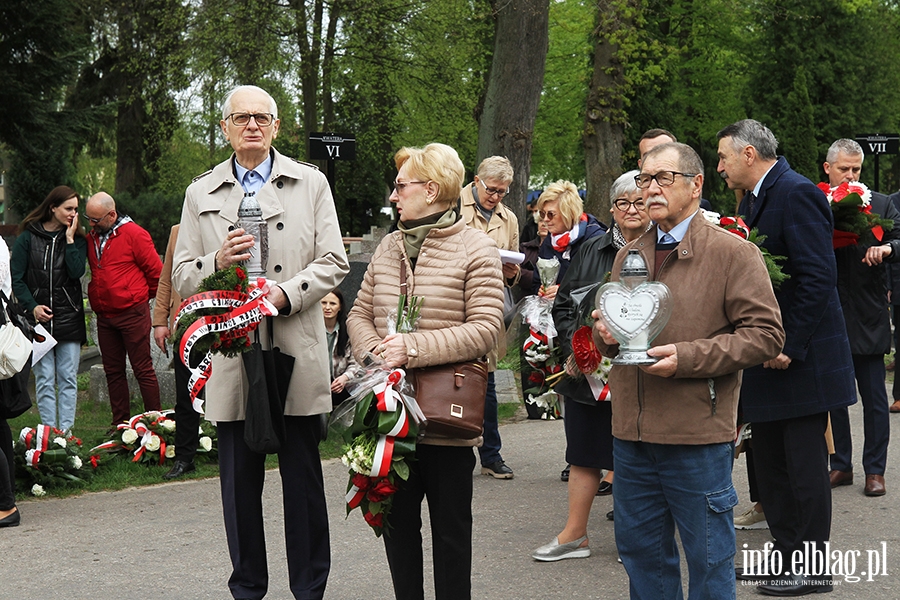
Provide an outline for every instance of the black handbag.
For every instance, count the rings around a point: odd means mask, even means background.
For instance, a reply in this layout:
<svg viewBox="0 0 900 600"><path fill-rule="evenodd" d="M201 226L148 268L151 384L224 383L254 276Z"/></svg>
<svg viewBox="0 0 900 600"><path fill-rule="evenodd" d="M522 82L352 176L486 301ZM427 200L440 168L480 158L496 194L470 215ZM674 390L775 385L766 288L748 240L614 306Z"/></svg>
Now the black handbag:
<svg viewBox="0 0 900 600"><path fill-rule="evenodd" d="M258 340L252 344L251 350L242 354L242 358L248 380L249 387L245 421L244 438L245 442L252 451L264 454L274 454L280 451L286 436L284 416L287 394L295 361L294 357L284 353L274 346L273 325L274 319L268 316L267 321L271 350L264 350Z"/></svg>
<svg viewBox="0 0 900 600"><path fill-rule="evenodd" d="M23 414L31 408L32 401L29 389L29 380L31 373L31 359L29 358L22 369L11 377L0 381L0 419L6 420L15 418ZM34 330L21 307L18 303L10 301L2 291L0 291L0 298L3 304L3 309L0 313L1 325L8 322L19 328L30 341L34 339Z"/></svg>

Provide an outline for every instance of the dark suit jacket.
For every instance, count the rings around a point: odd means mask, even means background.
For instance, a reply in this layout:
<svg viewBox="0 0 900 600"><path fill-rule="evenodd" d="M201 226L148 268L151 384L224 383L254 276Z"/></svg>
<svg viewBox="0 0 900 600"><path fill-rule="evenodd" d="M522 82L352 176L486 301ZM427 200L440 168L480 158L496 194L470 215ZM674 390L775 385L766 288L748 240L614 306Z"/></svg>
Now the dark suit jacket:
<svg viewBox="0 0 900 600"><path fill-rule="evenodd" d="M825 196L812 182L792 170L784 157L780 157L765 178L751 214L748 193L738 211L745 216L749 226L758 228L759 233L766 236L763 246L773 254L787 257L781 268L790 276L775 293L780 307L786 336L783 352L793 360L787 370L764 369L762 365L745 370L741 394L744 417L749 422L771 421L815 414L852 404L856 401L854 373L844 320L836 287L837 271L832 244L833 218Z"/></svg>
<svg viewBox="0 0 900 600"><path fill-rule="evenodd" d="M838 289L852 354L859 355L881 355L889 353L891 348L891 331L887 297L886 264L870 267L861 261L868 248L875 244L889 243L894 251L885 261L896 264L900 259L900 214L886 195L872 192L871 207L873 213L895 222L895 227L889 231L885 230L881 241L848 246L835 250L838 273Z"/></svg>
<svg viewBox="0 0 900 600"><path fill-rule="evenodd" d="M891 292L891 304L895 306L900 306L900 263L888 264L887 269L888 285ZM900 192L896 192L888 196L888 200L890 201L894 208L900 212Z"/></svg>

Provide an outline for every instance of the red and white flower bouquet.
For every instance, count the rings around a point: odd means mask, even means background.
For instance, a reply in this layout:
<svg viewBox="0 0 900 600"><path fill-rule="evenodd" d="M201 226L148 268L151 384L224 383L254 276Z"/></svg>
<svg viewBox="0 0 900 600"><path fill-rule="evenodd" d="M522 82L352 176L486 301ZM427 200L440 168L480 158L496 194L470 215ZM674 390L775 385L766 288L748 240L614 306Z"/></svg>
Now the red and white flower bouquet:
<svg viewBox="0 0 900 600"><path fill-rule="evenodd" d="M15 459L19 474L24 476L26 480L33 483L31 491L34 496L43 496L48 488L72 485L82 486L92 474L92 469L85 466L83 441L71 434L50 426L41 424L34 428L28 427L22 429L15 444ZM91 467L96 468L96 464L91 460Z"/></svg>
<svg viewBox="0 0 900 600"><path fill-rule="evenodd" d="M893 222L889 219L882 219L871 210L871 191L861 182L844 182L834 188L824 181L816 185L827 196L834 218L833 247L836 249L861 243L868 244L882 241L885 230L892 230Z"/></svg>

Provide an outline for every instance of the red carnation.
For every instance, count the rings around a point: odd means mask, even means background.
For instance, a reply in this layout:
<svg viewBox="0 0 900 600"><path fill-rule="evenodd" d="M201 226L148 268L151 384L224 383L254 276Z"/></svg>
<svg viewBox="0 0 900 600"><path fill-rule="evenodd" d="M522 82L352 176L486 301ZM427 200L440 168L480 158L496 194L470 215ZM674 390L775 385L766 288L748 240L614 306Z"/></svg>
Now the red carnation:
<svg viewBox="0 0 900 600"><path fill-rule="evenodd" d="M591 327L583 326L574 333L572 341L573 354L577 365L583 373L592 373L598 368L602 359L602 355L597 348L593 340Z"/></svg>
<svg viewBox="0 0 900 600"><path fill-rule="evenodd" d="M539 371L532 371L528 377L529 382L534 384L539 385L543 384L545 378L543 373Z"/></svg>
<svg viewBox="0 0 900 600"><path fill-rule="evenodd" d="M242 281L246 279L246 274L244 270L240 267L236 267L235 272L238 278L238 279Z"/></svg>
<svg viewBox="0 0 900 600"><path fill-rule="evenodd" d="M383 478L370 490L368 492L366 496L370 502L381 502L396 492L398 488L387 479Z"/></svg>
<svg viewBox="0 0 900 600"><path fill-rule="evenodd" d="M374 514L374 516L371 512L367 512L364 514L364 518L369 525L374 528L383 528L383 513Z"/></svg>
<svg viewBox="0 0 900 600"><path fill-rule="evenodd" d="M92 466L94 469L98 468L99 462L99 456L97 455L92 455L90 458L90 462Z"/></svg>

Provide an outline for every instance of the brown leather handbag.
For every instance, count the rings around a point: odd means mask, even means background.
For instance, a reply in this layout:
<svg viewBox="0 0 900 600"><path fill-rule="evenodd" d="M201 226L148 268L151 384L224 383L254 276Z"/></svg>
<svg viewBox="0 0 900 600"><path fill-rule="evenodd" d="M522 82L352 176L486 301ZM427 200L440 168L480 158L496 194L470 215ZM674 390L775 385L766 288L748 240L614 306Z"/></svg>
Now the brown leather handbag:
<svg viewBox="0 0 900 600"><path fill-rule="evenodd" d="M415 398L427 421L425 429L428 433L449 438L470 439L480 436L483 431L484 409L488 375L488 364L484 358L463 362L408 369L409 380L415 389ZM406 277L407 273L405 261L401 260L401 293L407 293Z"/></svg>
<svg viewBox="0 0 900 600"><path fill-rule="evenodd" d="M488 374L487 361L479 359L465 362L411 369L411 380L415 389L415 398L427 421L425 429L428 433L451 438L470 439L480 436L483 431L484 409Z"/></svg>

